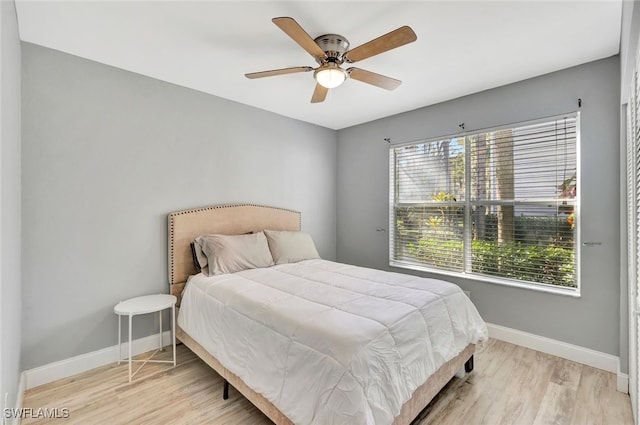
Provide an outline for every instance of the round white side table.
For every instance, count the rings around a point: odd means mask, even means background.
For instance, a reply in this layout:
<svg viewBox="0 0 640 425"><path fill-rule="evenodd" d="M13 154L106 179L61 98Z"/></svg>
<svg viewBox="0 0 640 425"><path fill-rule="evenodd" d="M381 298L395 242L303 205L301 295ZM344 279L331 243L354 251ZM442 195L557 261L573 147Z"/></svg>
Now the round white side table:
<svg viewBox="0 0 640 425"><path fill-rule="evenodd" d="M128 299L119 303L114 307L114 311L118 316L118 342L119 346L118 359L118 365L122 359L122 353L121 346L122 342L121 333L121 320L122 316L128 316L128 334L129 338L128 347L129 383L135 374L147 363L172 363L174 367L176 363L175 311L175 305L177 300L175 296L167 294L157 294ZM159 335L159 347L147 360L136 360L132 359L132 320L134 316L139 315L153 313L158 311L160 328ZM172 334L173 360L152 360L153 356L159 351L163 350L162 333L162 311L171 307L172 323ZM132 375L132 362L142 362L142 364Z"/></svg>

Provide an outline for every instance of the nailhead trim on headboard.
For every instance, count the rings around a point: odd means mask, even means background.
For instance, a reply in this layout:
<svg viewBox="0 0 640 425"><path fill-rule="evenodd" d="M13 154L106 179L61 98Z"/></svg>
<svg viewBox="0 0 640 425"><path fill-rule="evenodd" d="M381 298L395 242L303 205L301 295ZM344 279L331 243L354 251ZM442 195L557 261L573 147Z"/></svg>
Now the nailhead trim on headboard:
<svg viewBox="0 0 640 425"><path fill-rule="evenodd" d="M190 214L196 214L212 210L245 207L252 207L271 210L276 210L291 213L298 214L298 228L301 228L301 220L300 213L296 211L288 209L248 203L238 203L236 204L227 204L195 208L173 212L168 215L169 251L169 279L170 285L178 284L184 282L177 282L175 263L176 256L175 237L175 217Z"/></svg>

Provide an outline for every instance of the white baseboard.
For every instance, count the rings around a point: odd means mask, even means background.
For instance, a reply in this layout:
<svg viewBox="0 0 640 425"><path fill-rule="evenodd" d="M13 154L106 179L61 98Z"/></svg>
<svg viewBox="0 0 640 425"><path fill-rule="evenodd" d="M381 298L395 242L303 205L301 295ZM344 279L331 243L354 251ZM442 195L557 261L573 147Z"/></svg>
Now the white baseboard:
<svg viewBox="0 0 640 425"><path fill-rule="evenodd" d="M618 371L617 374L617 381L616 383L617 387L617 391L629 394L629 375Z"/></svg>
<svg viewBox="0 0 640 425"><path fill-rule="evenodd" d="M628 393L628 383L629 379L628 375L620 372L620 359L616 356L556 340L498 325L487 323L490 337L573 361L603 370L616 374L617 378L617 390L624 393Z"/></svg>
<svg viewBox="0 0 640 425"><path fill-rule="evenodd" d="M102 366L116 362L118 359L118 345L114 345L103 349L45 365L32 369L23 372L26 389L30 389L44 384L68 377ZM137 339L132 342L132 354L136 355L153 350L158 347L159 334L155 334L143 338ZM165 331L163 334L163 346L171 345L171 331ZM123 357L126 357L128 353L128 342L122 342L122 349Z"/></svg>

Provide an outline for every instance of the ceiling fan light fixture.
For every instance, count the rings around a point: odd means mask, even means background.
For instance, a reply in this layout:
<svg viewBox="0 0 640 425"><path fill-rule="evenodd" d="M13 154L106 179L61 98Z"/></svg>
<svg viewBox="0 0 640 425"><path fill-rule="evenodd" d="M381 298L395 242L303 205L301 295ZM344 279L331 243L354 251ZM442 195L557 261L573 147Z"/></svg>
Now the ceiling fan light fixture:
<svg viewBox="0 0 640 425"><path fill-rule="evenodd" d="M326 88L335 88L339 86L344 82L346 78L346 74L344 70L340 68L337 64L333 63L328 63L318 68L314 73L314 77L319 84Z"/></svg>

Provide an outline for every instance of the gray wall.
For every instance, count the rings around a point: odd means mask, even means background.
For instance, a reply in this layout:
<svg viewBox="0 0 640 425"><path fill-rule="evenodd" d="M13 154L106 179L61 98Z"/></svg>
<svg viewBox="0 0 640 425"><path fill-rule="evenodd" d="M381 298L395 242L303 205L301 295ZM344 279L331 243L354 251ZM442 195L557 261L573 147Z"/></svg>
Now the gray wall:
<svg viewBox="0 0 640 425"><path fill-rule="evenodd" d="M23 367L27 369L117 344L117 320L112 308L118 301L134 296L167 291L167 213L180 209L220 203L247 202L279 206L302 211L303 229L311 233L323 258L336 259L336 132L31 44L23 43L23 153L23 259L23 344ZM134 337L143 337L155 331L157 325L149 318L135 321Z"/></svg>
<svg viewBox="0 0 640 425"><path fill-rule="evenodd" d="M337 256L339 261L388 270L388 233L375 230L388 227L388 144L382 139L388 137L396 143L457 133L459 124L464 122L467 129L478 129L550 116L576 110L578 97L582 99L581 118L581 203L580 228L582 241L600 241L602 246L583 249L581 259L581 299L458 278L452 280L471 293L472 299L486 321L619 356L620 296L620 231L619 143L620 73L619 56L609 58L561 71L343 130L338 131ZM421 90L430 90L426 80Z"/></svg>
<svg viewBox="0 0 640 425"><path fill-rule="evenodd" d="M4 394L8 393L8 407L15 407L20 372L21 316L21 230L20 151L20 101L21 56L15 5L13 1L0 1L0 187L0 400L4 403Z"/></svg>

